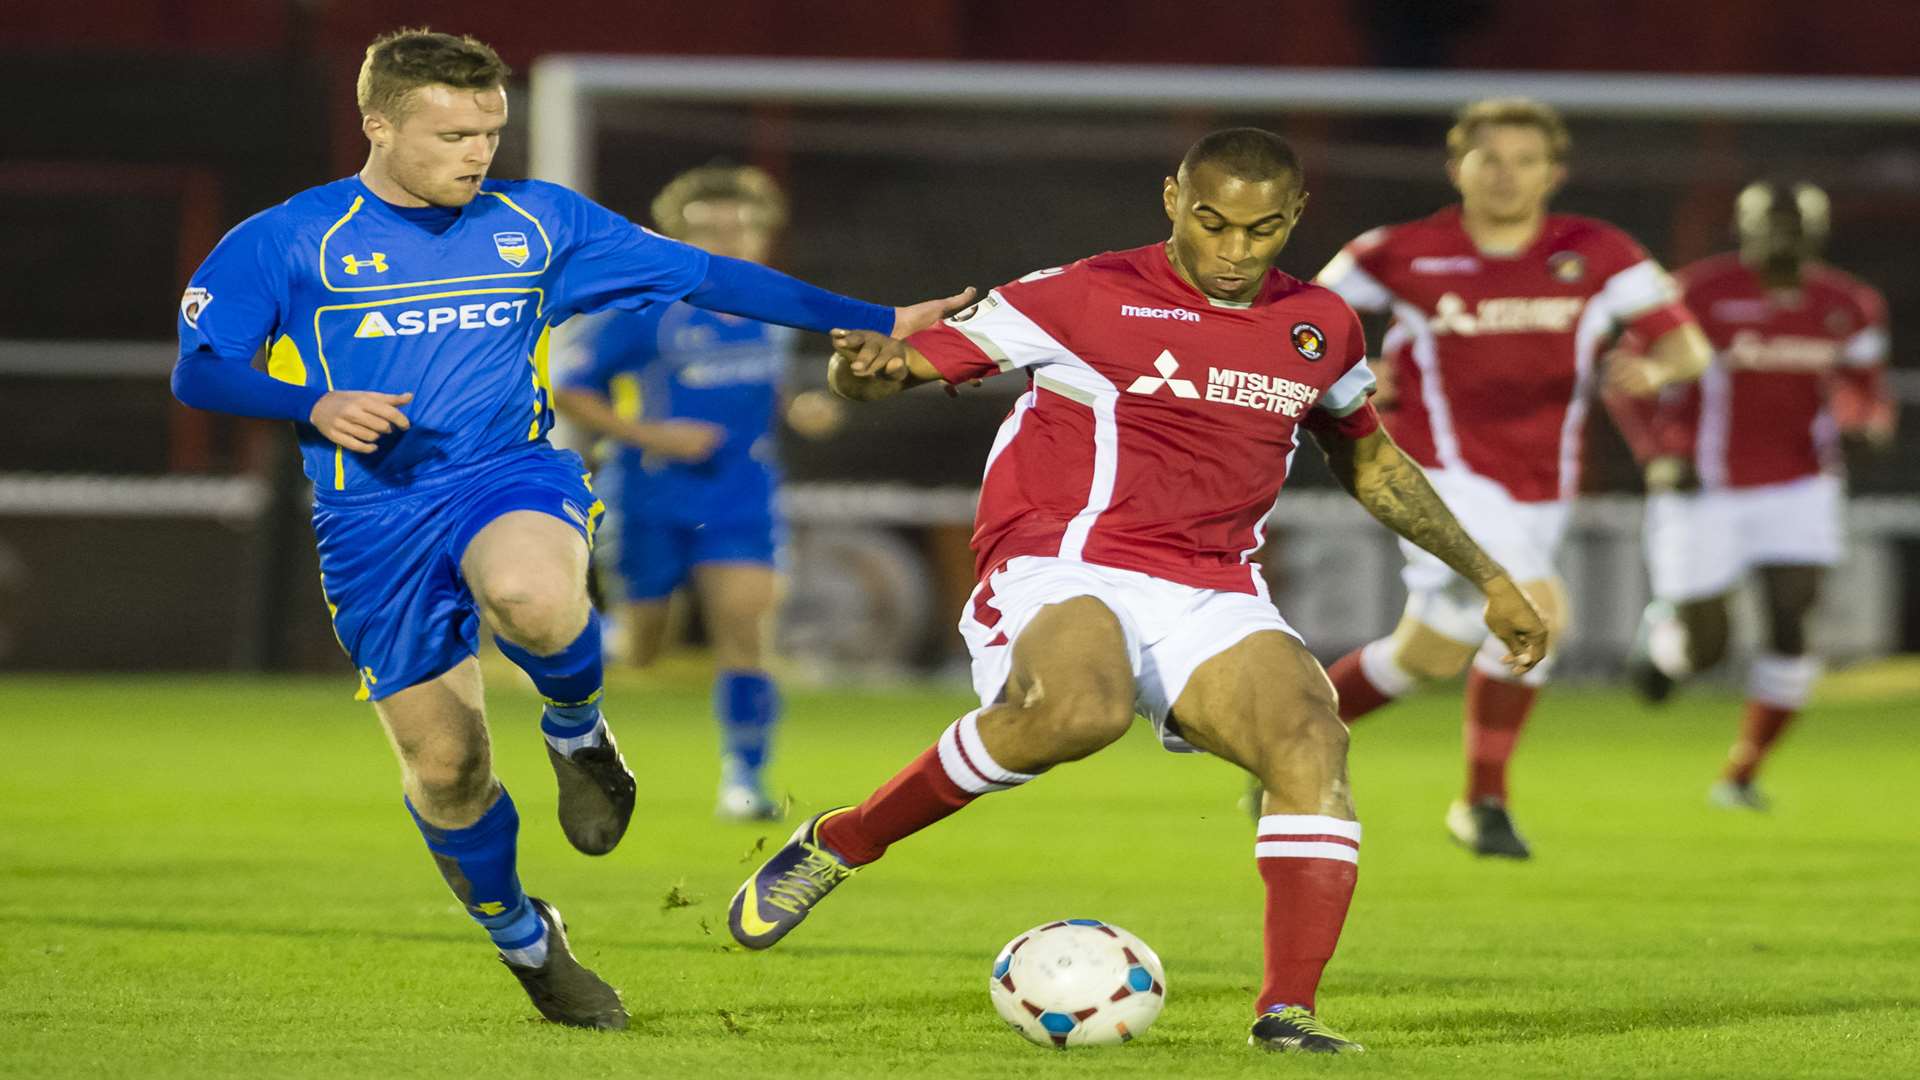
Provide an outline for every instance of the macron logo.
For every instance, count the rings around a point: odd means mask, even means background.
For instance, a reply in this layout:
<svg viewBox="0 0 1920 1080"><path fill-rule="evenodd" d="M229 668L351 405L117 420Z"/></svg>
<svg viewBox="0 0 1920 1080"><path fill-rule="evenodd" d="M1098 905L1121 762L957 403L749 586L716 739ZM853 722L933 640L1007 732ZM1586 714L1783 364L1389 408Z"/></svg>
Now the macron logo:
<svg viewBox="0 0 1920 1080"><path fill-rule="evenodd" d="M1123 304L1120 308L1120 314L1125 317L1130 317L1167 320L1196 323L1202 320L1197 312L1175 308L1157 308Z"/></svg>
<svg viewBox="0 0 1920 1080"><path fill-rule="evenodd" d="M1180 367L1170 351L1163 350L1153 363L1160 377L1140 376L1127 388L1127 392L1153 396L1163 385L1178 398L1197 399L1202 395L1191 381L1173 377Z"/></svg>

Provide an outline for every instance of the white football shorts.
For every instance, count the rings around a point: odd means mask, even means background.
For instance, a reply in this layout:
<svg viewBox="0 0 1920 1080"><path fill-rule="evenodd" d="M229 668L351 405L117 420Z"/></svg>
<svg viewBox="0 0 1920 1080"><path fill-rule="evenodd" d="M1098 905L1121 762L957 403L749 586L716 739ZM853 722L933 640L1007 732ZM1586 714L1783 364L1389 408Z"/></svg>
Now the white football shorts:
<svg viewBox="0 0 1920 1080"><path fill-rule="evenodd" d="M1522 502L1514 499L1500 483L1468 471L1436 469L1426 472L1434 489L1468 534L1519 583L1556 578L1555 559L1567 528L1571 506L1565 502ZM1406 562L1401 576L1409 594L1407 614L1447 637L1466 644L1479 644L1490 634L1484 623L1485 598L1479 589L1430 553L1401 538L1399 544Z"/></svg>
<svg viewBox="0 0 1920 1080"><path fill-rule="evenodd" d="M1653 595L1660 600L1682 602L1726 594L1753 567L1772 565L1833 565L1840 561L1844 550L1843 485L1837 476L1818 474L1777 484L1649 496L1645 532L1646 554Z"/></svg>
<svg viewBox="0 0 1920 1080"><path fill-rule="evenodd" d="M999 702L1011 671L1013 644L1041 608L1081 596L1093 597L1111 609L1122 629L1136 688L1135 711L1151 721L1165 748L1177 752L1198 752L1168 726L1168 716L1193 673L1201 664L1258 631L1275 630L1300 639L1268 600L1256 595L1195 588L1142 573L1052 557L1026 556L1013 558L975 587L958 626L972 656L972 681L983 707Z"/></svg>

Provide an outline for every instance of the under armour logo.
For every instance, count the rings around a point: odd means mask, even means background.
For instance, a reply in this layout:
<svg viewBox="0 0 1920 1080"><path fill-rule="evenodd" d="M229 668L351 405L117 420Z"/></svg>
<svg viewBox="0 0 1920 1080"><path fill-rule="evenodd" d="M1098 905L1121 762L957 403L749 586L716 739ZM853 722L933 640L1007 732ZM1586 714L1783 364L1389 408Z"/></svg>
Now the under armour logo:
<svg viewBox="0 0 1920 1080"><path fill-rule="evenodd" d="M388 269L385 252L374 252L370 259L358 259L350 254L342 256L345 274L356 277L362 267L371 267L376 273L385 273Z"/></svg>
<svg viewBox="0 0 1920 1080"><path fill-rule="evenodd" d="M1169 350L1163 350L1153 363L1160 377L1142 376L1138 378L1127 388L1130 393L1150 395L1155 393L1164 385L1178 398L1197 399L1202 396L1191 381L1172 377L1180 366Z"/></svg>

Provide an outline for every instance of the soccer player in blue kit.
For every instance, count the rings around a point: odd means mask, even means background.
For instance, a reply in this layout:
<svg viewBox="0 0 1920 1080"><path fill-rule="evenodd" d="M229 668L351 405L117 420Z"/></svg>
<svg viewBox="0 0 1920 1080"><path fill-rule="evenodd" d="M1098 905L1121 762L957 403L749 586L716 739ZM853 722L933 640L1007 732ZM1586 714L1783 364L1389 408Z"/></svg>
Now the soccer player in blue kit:
<svg viewBox="0 0 1920 1080"><path fill-rule="evenodd" d="M521 890L516 864L517 811L493 772L476 652L482 619L547 701L540 723L558 783L560 825L577 850L604 855L620 840L633 810L635 782L601 716L601 625L585 590L589 545L601 511L578 456L549 445L548 330L574 314L676 301L803 329L857 328L912 334L968 300L966 294L894 310L844 298L744 261L721 258L652 233L568 190L545 182L486 179L507 116L506 65L480 41L417 29L382 36L369 47L356 89L371 153L359 174L305 191L235 227L192 277L180 306L175 396L198 409L295 422L306 472L315 486L314 522L325 594L338 636L397 753L408 808L441 872L545 1018L577 1027L624 1028L628 1017L616 991L572 956L558 911ZM269 359L264 374L250 360L264 344Z"/></svg>
<svg viewBox="0 0 1920 1080"><path fill-rule="evenodd" d="M591 316L555 350L555 405L560 414L618 447L596 477L612 507L625 640L613 653L643 667L657 657L665 641L671 595L690 580L696 585L716 667L713 704L721 739L721 777L716 813L736 821L777 819L781 805L767 795L762 775L779 709L777 689L764 665L763 648L779 588L775 564L782 528L775 501L778 472L774 429L796 337L792 330L679 303ZM720 255L764 263L786 218L786 198L768 174L754 167L713 164L689 170L668 183L651 204L654 223L664 234ZM802 434L818 435L837 422L838 402L817 390L795 396L787 418Z"/></svg>

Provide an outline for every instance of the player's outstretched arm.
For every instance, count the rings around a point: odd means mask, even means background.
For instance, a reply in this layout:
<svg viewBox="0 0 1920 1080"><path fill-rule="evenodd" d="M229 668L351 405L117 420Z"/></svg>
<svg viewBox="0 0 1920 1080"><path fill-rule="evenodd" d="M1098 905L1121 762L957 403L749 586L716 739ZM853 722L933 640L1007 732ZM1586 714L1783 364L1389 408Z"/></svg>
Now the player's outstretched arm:
<svg viewBox="0 0 1920 1080"><path fill-rule="evenodd" d="M628 420L621 416L607 397L591 389L560 386L553 389L553 402L556 412L595 434L638 448L658 460L669 461L702 462L711 458L725 440L726 430L718 424L692 419Z"/></svg>
<svg viewBox="0 0 1920 1080"><path fill-rule="evenodd" d="M828 385L838 396L855 401L871 401L891 396L916 385L941 380L941 374L924 355L903 341L864 330L833 330L831 337L835 352L829 362Z"/></svg>
<svg viewBox="0 0 1920 1080"><path fill-rule="evenodd" d="M1432 488L1423 471L1393 441L1384 429L1376 428L1365 435L1353 439L1335 431L1314 431L1336 478L1378 521L1438 558L1480 588L1487 597L1486 624L1510 650L1504 660L1516 674L1530 669L1546 655L1549 635L1543 616L1510 575L1469 536Z"/></svg>
<svg viewBox="0 0 1920 1080"><path fill-rule="evenodd" d="M693 306L805 330L823 331L840 326L875 331L883 329L896 338L905 338L972 304L976 290L970 287L948 297L932 299L904 307L883 307L835 294L759 264L721 256L710 257L704 278L683 298Z"/></svg>
<svg viewBox="0 0 1920 1080"><path fill-rule="evenodd" d="M1698 324L1687 322L1668 330L1642 352L1634 348L1631 335L1624 335L1619 347L1608 355L1605 373L1606 388L1609 392L1634 397L1649 397L1667 387L1694 381L1704 374L1711 362L1713 348Z"/></svg>

